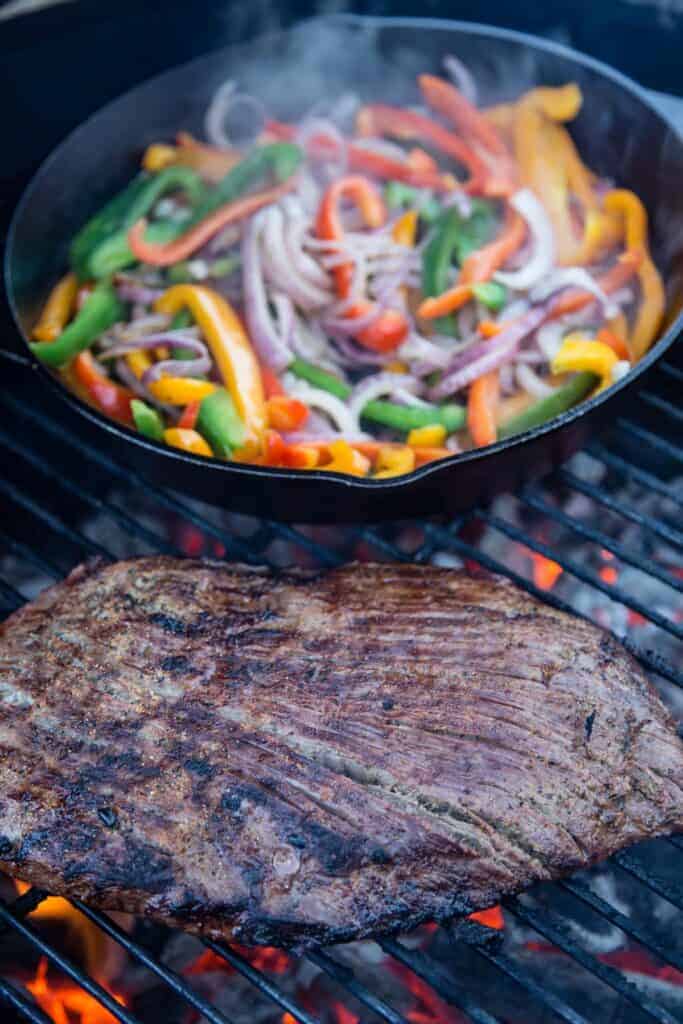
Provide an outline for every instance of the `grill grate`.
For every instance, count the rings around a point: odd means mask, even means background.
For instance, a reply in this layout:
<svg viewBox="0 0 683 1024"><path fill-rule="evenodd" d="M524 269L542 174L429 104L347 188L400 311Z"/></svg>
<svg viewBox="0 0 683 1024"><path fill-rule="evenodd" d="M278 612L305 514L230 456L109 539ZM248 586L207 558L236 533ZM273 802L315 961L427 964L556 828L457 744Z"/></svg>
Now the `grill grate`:
<svg viewBox="0 0 683 1024"><path fill-rule="evenodd" d="M670 704L683 712L683 600L683 534L678 527L683 500L682 449L678 447L681 415L668 399L683 377L677 365L662 364L634 404L634 419L620 419L610 433L550 477L456 519L366 527L300 528L223 513L159 487L82 440L56 409L32 403L26 371L13 363L18 385L1 397L0 457L8 469L0 484L0 501L5 507L0 535L0 606L7 614L85 557L96 554L109 558L148 552L204 554L277 566L293 561L330 566L357 557L457 564L466 560L507 576L528 592L564 610L595 618L615 630L659 684ZM621 931L660 962L683 972L683 947L663 939L658 922L642 914L629 916L594 889L588 876L547 886L548 893L504 901L507 920L526 928L618 996L618 1006L636 1010L633 1020L681 1021L651 990L600 958L577 939L570 923L580 910ZM437 935L456 960L464 948L538 1009L534 1019L586 1024L591 1018L545 975L540 979L527 961L507 949L501 935L473 921L441 927ZM444 960L396 939L382 939L378 946L393 963L402 965L475 1024L512 1020ZM12 933L106 1006L114 1019L130 1024L143 1023L24 920L48 894L32 889L11 903L0 903L0 945ZM212 1024L229 1024L231 1018L211 1004L184 978L104 914L73 904L182 1002ZM407 1020L333 951L310 953L306 959L332 980L363 1021L398 1023ZM205 945L252 985L279 1011L304 1024L322 1020L281 989L277 982L228 946L208 941ZM638 849L613 856L612 869L655 900L666 900L672 914L683 912L683 893L674 880L660 875ZM48 1024L49 1018L16 983L0 979L0 1003L10 1006L20 1019ZM549 592L534 574L534 560L553 566L557 581ZM649 843L676 858L683 857L683 839Z"/></svg>

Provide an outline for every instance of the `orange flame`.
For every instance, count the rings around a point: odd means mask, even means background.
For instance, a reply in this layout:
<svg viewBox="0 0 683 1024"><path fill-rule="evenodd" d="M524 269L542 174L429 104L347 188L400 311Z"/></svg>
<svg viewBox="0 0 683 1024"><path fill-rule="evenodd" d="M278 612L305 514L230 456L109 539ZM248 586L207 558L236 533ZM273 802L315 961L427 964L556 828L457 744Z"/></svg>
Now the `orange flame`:
<svg viewBox="0 0 683 1024"><path fill-rule="evenodd" d="M25 987L33 996L39 1006L51 1019L56 1024L116 1024L116 1019L92 996L75 984L66 979L48 981L48 962L44 956L39 963L33 980L27 982ZM125 999L121 994L108 990L114 999L122 1006L126 1005Z"/></svg>
<svg viewBox="0 0 683 1024"><path fill-rule="evenodd" d="M340 1002L333 1002L332 1009L335 1015L335 1024L359 1024L359 1019L356 1015ZM287 1011L281 1016L281 1024L298 1024L296 1018Z"/></svg>

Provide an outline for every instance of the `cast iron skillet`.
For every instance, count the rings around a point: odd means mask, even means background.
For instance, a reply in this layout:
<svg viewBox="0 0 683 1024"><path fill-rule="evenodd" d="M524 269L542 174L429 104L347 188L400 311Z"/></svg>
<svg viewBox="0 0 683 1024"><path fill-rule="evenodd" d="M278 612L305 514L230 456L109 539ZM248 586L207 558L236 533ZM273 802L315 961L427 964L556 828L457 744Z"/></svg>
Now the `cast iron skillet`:
<svg viewBox="0 0 683 1024"><path fill-rule="evenodd" d="M151 141L171 138L181 128L202 135L202 118L213 90L228 76L265 101L278 117L300 116L316 99L351 89L368 98L414 103L416 72L440 69L442 56L453 52L472 68L486 103L510 99L536 84L556 85L577 80L585 95L584 107L572 130L587 163L599 172L636 191L650 210L654 253L668 285L668 329L635 370L622 383L544 426L486 448L430 464L405 477L377 482L329 473L278 470L205 460L149 441L102 416L68 392L32 359L37 381L56 391L78 416L83 437L157 481L231 509L292 521L368 521L460 511L550 469L582 446L593 431L615 415L634 395L634 384L677 338L683 318L672 313L683 305L683 234L678 196L683 175L683 139L651 105L641 89L610 68L557 45L509 31L456 22L347 16L312 20L292 30L243 47L220 51L156 77L108 105L71 134L41 167L20 202L8 238L5 274L11 307L23 339L15 339L23 356L28 352L25 342L51 284L63 272L67 242L86 219L136 172L142 150Z"/></svg>

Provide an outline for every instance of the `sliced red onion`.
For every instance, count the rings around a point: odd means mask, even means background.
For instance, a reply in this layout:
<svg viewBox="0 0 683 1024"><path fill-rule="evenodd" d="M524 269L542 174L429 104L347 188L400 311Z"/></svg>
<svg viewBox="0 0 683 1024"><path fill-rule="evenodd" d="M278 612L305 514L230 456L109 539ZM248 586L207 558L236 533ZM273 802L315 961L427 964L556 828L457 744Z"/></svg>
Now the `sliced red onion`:
<svg viewBox="0 0 683 1024"><path fill-rule="evenodd" d="M333 335L335 345L339 357L349 369L358 369L364 366L383 366L387 360L386 355L362 348L354 343L350 338L345 337L340 333Z"/></svg>
<svg viewBox="0 0 683 1024"><path fill-rule="evenodd" d="M539 329L536 335L536 342L541 353L550 364L557 354L562 344L563 337L568 329L565 323L558 321L550 321Z"/></svg>
<svg viewBox="0 0 683 1024"><path fill-rule="evenodd" d="M193 359L184 359L178 360L172 359L158 361L145 371L141 379L143 384L147 386L166 374L175 377L202 377L208 374L212 367L212 361L208 353Z"/></svg>
<svg viewBox="0 0 683 1024"><path fill-rule="evenodd" d="M478 93L475 81L471 73L464 63L450 53L443 58L443 65L447 74L456 87L462 94L472 105L477 106L478 98Z"/></svg>
<svg viewBox="0 0 683 1024"><path fill-rule="evenodd" d="M381 137L365 137L354 139L354 148L359 149L363 149L381 156L403 163L406 158L406 151L397 144Z"/></svg>
<svg viewBox="0 0 683 1024"><path fill-rule="evenodd" d="M394 394L397 389L401 389L405 395L410 396L410 392L420 390L422 384L416 378L406 374L399 374L387 372L367 376L355 386L348 400L348 407L352 415L359 420L362 411L369 402L381 397Z"/></svg>
<svg viewBox="0 0 683 1024"><path fill-rule="evenodd" d="M443 206L448 207L454 207L463 219L467 219L471 216L472 210L472 201L469 195L463 191L456 189L443 196L441 200Z"/></svg>
<svg viewBox="0 0 683 1024"><path fill-rule="evenodd" d="M609 318L617 314L618 310L595 280L584 267L569 267L554 270L543 279L532 291L530 297L532 303L543 302L556 292L569 288L578 288L594 295L601 306L605 317Z"/></svg>
<svg viewBox="0 0 683 1024"><path fill-rule="evenodd" d="M510 204L525 220L532 240L532 256L522 267L513 271L502 271L495 274L495 279L511 289L522 291L533 287L552 270L554 259L554 237L552 225L543 206L530 189L523 189L511 197Z"/></svg>
<svg viewBox="0 0 683 1024"><path fill-rule="evenodd" d="M291 346L296 355L323 368L339 374L340 370L339 360L326 333L318 321L313 318L304 319L294 313L294 325L291 337Z"/></svg>
<svg viewBox="0 0 683 1024"><path fill-rule="evenodd" d="M544 322L547 315L547 306L536 306L516 321L512 323L494 338L471 346L464 353L458 354L445 375L428 393L428 397L433 400L440 400L449 396L469 385L472 381L510 361L515 355L521 342Z"/></svg>
<svg viewBox="0 0 683 1024"><path fill-rule="evenodd" d="M518 363L515 370L516 379L520 387L529 394L536 398L543 398L553 393L554 389L537 375L529 366L522 363Z"/></svg>
<svg viewBox="0 0 683 1024"><path fill-rule="evenodd" d="M242 275L245 305L245 316L251 340L262 362L277 372L281 372L293 360L293 352L287 343L281 336L274 323L269 309L259 249L261 235L264 227L264 217L266 210L252 219L245 232L242 244Z"/></svg>
<svg viewBox="0 0 683 1024"><path fill-rule="evenodd" d="M264 211L262 235L262 253L261 258L264 275L268 282L290 296L295 304L308 312L324 307L330 303L332 296L330 289L323 289L307 280L293 268L291 258L285 243L285 224L283 212L278 206L273 206Z"/></svg>
<svg viewBox="0 0 683 1024"><path fill-rule="evenodd" d="M157 289L127 281L117 282L115 286L118 296L124 301L150 305L163 294L165 289L161 288Z"/></svg>
<svg viewBox="0 0 683 1024"><path fill-rule="evenodd" d="M516 361L527 365L536 366L543 364L547 361L544 355L539 351L535 349L520 350L517 355Z"/></svg>
<svg viewBox="0 0 683 1024"><path fill-rule="evenodd" d="M118 340L123 341L128 341L135 340L151 333L163 330L169 326L171 322L171 317L166 314L149 314L138 317L125 324L121 325L113 331Z"/></svg>
<svg viewBox="0 0 683 1024"><path fill-rule="evenodd" d="M378 304L374 304L367 313L356 316L323 316L320 321L323 328L331 333L349 337L353 337L360 331L374 323L383 312L383 307ZM345 308L350 308L351 304L346 301Z"/></svg>
<svg viewBox="0 0 683 1024"><path fill-rule="evenodd" d="M499 368L499 381L501 394L505 396L510 395L516 391L517 387L515 377L515 368L513 364L508 363Z"/></svg>
<svg viewBox="0 0 683 1024"><path fill-rule="evenodd" d="M306 153L309 160L314 161L319 161L327 165L328 174L332 177L338 177L344 174L348 165L347 146L346 141L336 125L328 119L316 117L309 117L302 122L295 136L295 141ZM334 147L334 156L330 157L330 150L328 146L322 147L316 147L316 140L323 135Z"/></svg>
<svg viewBox="0 0 683 1024"><path fill-rule="evenodd" d="M450 363L451 354L432 341L423 337L413 331L396 351L396 357L400 360L408 363L416 376L424 376L436 370L443 369ZM419 372L414 368L419 365Z"/></svg>
<svg viewBox="0 0 683 1024"><path fill-rule="evenodd" d="M205 116L205 129L207 137L212 145L223 148L228 148L250 144L262 132L266 117L266 111L262 102L247 94L241 94L236 91L236 83L231 80L224 83L215 93ZM252 111L249 120L250 130L248 134L230 138L226 129L226 121L229 114L234 116L235 110L241 106Z"/></svg>
<svg viewBox="0 0 683 1024"><path fill-rule="evenodd" d="M209 256L214 256L225 253L236 245L241 239L244 226L244 222L240 222L227 225L223 230L216 235L207 243L206 250Z"/></svg>
<svg viewBox="0 0 683 1024"><path fill-rule="evenodd" d="M325 413L331 420L338 430L351 435L358 436L362 435L358 419L354 416L349 407L342 400L326 391L314 387L292 374L286 374L283 380L283 384L287 393L294 397L299 399L311 408Z"/></svg>
<svg viewBox="0 0 683 1024"><path fill-rule="evenodd" d="M298 178L295 193L302 205L305 211L310 215L314 215L318 208L321 194L321 188L310 171L305 166L300 172Z"/></svg>
<svg viewBox="0 0 683 1024"><path fill-rule="evenodd" d="M302 277L312 284L324 290L332 289L330 277L315 259L311 255L304 251L304 238L310 229L310 221L299 199L294 196L286 196L280 203L287 219L287 227L285 239L286 247L295 268Z"/></svg>
<svg viewBox="0 0 683 1024"><path fill-rule="evenodd" d="M178 415L178 411L173 407L164 403L159 402L136 376L128 365L125 359L122 357L117 359L114 365L117 376L123 385L125 386L139 398L153 406L165 414L172 423L176 422Z"/></svg>

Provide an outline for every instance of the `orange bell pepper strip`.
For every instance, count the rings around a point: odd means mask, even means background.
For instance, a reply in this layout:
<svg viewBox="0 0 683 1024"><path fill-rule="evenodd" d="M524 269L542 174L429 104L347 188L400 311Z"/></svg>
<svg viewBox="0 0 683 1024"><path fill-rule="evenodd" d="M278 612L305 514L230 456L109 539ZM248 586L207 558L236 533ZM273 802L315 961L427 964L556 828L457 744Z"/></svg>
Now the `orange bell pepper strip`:
<svg viewBox="0 0 683 1024"><path fill-rule="evenodd" d="M503 330L504 324L489 320L484 320L479 322L478 329L479 332L484 338L489 339L495 337Z"/></svg>
<svg viewBox="0 0 683 1024"><path fill-rule="evenodd" d="M251 216L263 207L274 203L293 188L296 179L292 177L279 185L261 192L246 196L222 206L190 228L178 238L169 242L156 244L145 241L146 219L141 219L132 226L128 234L128 242L132 253L139 261L158 266L168 266L188 258L220 231L228 225Z"/></svg>
<svg viewBox="0 0 683 1024"><path fill-rule="evenodd" d="M492 276L522 244L526 236L526 226L524 220L518 213L508 206L502 232L492 242L471 254L464 262L457 282L453 287L439 296L425 299L418 308L418 315L425 319L431 319L445 316L466 304L472 298L472 286L489 280Z"/></svg>
<svg viewBox="0 0 683 1024"><path fill-rule="evenodd" d="M304 425L309 415L309 408L302 402L295 398L283 394L273 396L267 399L266 404L269 427L275 430L287 432L296 430Z"/></svg>
<svg viewBox="0 0 683 1024"><path fill-rule="evenodd" d="M397 160L349 142L346 148L349 169L354 172L364 173L383 180L397 180L418 188L429 188L439 192L451 191L454 186L454 180L451 175L441 173L436 169L427 166L409 155L405 161ZM270 120L265 123L268 136L285 141L290 141L294 139L297 130L295 126L277 121ZM337 143L322 132L319 136L314 136L315 145L323 152L328 148L333 157L337 151Z"/></svg>
<svg viewBox="0 0 683 1024"><path fill-rule="evenodd" d="M414 246L417 231L418 219L418 213L414 210L407 210L396 222L392 230L392 240L397 243L409 247Z"/></svg>
<svg viewBox="0 0 683 1024"><path fill-rule="evenodd" d="M245 427L247 441L260 446L267 426L267 416L260 367L248 336L238 316L222 295L202 285L181 284L173 286L155 301L155 311L173 316L185 307L189 309L211 351L222 380L229 391Z"/></svg>
<svg viewBox="0 0 683 1024"><path fill-rule="evenodd" d="M640 199L633 192L623 189L610 191L604 198L605 211L620 217L624 225L627 252L640 251L644 255L638 271L641 293L641 298L628 339L628 344L632 360L639 360L653 343L658 331L663 317L665 305L665 294L661 278L650 256L648 245L648 230L647 213Z"/></svg>
<svg viewBox="0 0 683 1024"><path fill-rule="evenodd" d="M213 455L212 449L202 435L193 429L187 429L179 427L165 429L163 437L167 445L174 447L189 453L210 457Z"/></svg>
<svg viewBox="0 0 683 1024"><path fill-rule="evenodd" d="M184 410L178 421L177 426L184 429L193 429L195 428L201 405L201 401L195 400L187 405Z"/></svg>
<svg viewBox="0 0 683 1024"><path fill-rule="evenodd" d="M606 345L612 349L621 360L630 360L630 355L628 347L624 337L614 332L612 329L605 327L598 331L596 336L598 341Z"/></svg>
<svg viewBox="0 0 683 1024"><path fill-rule="evenodd" d="M439 77L423 73L417 78L423 97L430 107L453 123L466 138L476 140L488 153L509 161L509 154L505 145L490 122L481 112L462 95L453 84Z"/></svg>
<svg viewBox="0 0 683 1024"><path fill-rule="evenodd" d="M40 319L32 331L34 340L47 342L54 341L62 332L69 320L74 309L78 290L78 283L75 274L69 272L53 288L41 313Z"/></svg>
<svg viewBox="0 0 683 1024"><path fill-rule="evenodd" d="M130 403L134 395L127 389L122 387L111 380L102 372L92 354L87 350L77 355L70 366L75 378L85 391L94 404L107 415L126 425L132 425L134 421Z"/></svg>
<svg viewBox="0 0 683 1024"><path fill-rule="evenodd" d="M370 470L371 466L370 460L344 440L335 440L328 445L330 461L320 467L328 471L333 471L358 476L366 476Z"/></svg>
<svg viewBox="0 0 683 1024"><path fill-rule="evenodd" d="M319 238L331 241L341 241L345 235L340 215L340 204L343 198L348 198L357 206L369 228L378 228L386 222L386 208L378 189L367 179L358 175L351 175L337 180L328 188L321 201L316 222L316 233ZM406 336L409 325L404 315L399 311L386 309L372 323L358 331L356 338L361 345L378 352L388 352L397 347ZM349 262L332 268L337 293L342 299L348 297L353 277L353 264ZM346 312L350 318L363 316L372 310L374 304L362 299Z"/></svg>
<svg viewBox="0 0 683 1024"><path fill-rule="evenodd" d="M238 163L243 159L243 154L237 149L221 149L200 142L189 133L180 131L176 137L177 145L174 162L190 167L207 180L214 183L219 181Z"/></svg>
<svg viewBox="0 0 683 1024"><path fill-rule="evenodd" d="M266 399L285 394L285 392L281 382L277 375L265 364L261 363L260 366L264 392Z"/></svg>
<svg viewBox="0 0 683 1024"><path fill-rule="evenodd" d="M622 254L614 265L599 278L597 282L602 291L608 295L613 293L625 285L636 273L643 259L643 251L634 249ZM554 319L567 314L576 312L596 301L595 295L591 292L580 289L569 289L559 294L551 303L548 312L548 319Z"/></svg>
<svg viewBox="0 0 683 1024"><path fill-rule="evenodd" d="M496 415L500 394L499 374L497 370L480 377L473 382L469 390L467 414L468 429L471 437L476 447L482 447L494 443L497 437L497 424Z"/></svg>
<svg viewBox="0 0 683 1024"><path fill-rule="evenodd" d="M415 139L428 142L466 167L470 175L469 179L461 184L466 192L482 192L489 172L486 164L462 139L424 115L405 109L382 104L371 104L360 109L356 119L356 130L360 135L368 137L383 135L403 139Z"/></svg>

